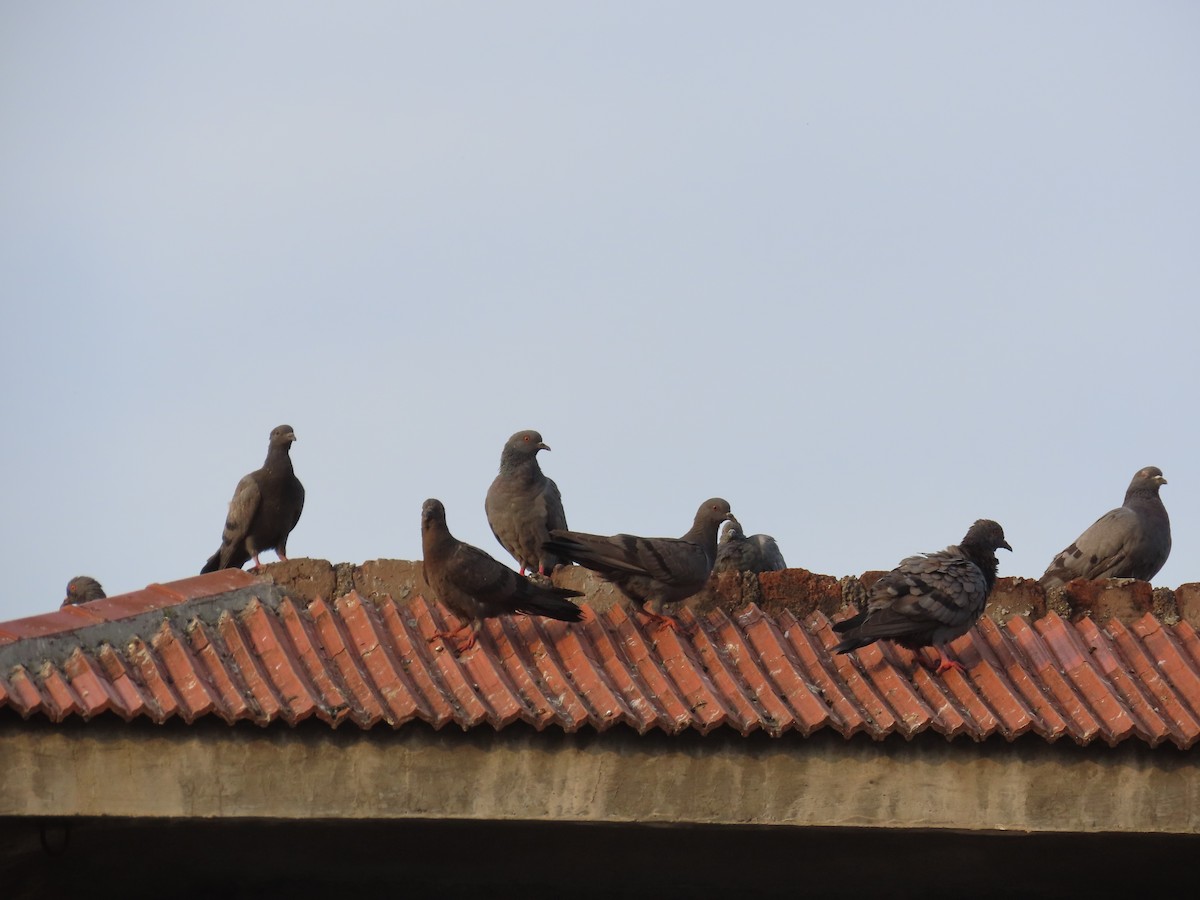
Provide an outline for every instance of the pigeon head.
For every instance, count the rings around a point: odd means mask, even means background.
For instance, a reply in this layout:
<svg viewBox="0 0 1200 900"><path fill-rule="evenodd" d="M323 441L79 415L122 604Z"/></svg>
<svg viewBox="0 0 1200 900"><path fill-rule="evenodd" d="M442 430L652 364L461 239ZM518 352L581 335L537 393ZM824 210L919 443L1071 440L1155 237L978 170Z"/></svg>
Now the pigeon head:
<svg viewBox="0 0 1200 900"><path fill-rule="evenodd" d="M1005 539L1002 527L996 521L985 519L979 519L969 529L961 543L961 546L993 551L1002 548L1012 551L1011 547Z"/></svg>
<svg viewBox="0 0 1200 900"><path fill-rule="evenodd" d="M436 523L440 523L444 526L446 521L445 508L441 501L433 498L425 500L422 506L422 527L423 531Z"/></svg>
<svg viewBox="0 0 1200 900"><path fill-rule="evenodd" d="M292 427L288 425L279 425L272 430L270 434L270 446L275 447L281 446L288 447L292 442L296 442L297 438Z"/></svg>
<svg viewBox="0 0 1200 900"><path fill-rule="evenodd" d="M696 524L703 524L715 526L727 521L737 524L740 530L740 524L733 515L728 501L721 498L711 498L703 503L697 511L695 519Z"/></svg>
<svg viewBox="0 0 1200 900"><path fill-rule="evenodd" d="M740 525L735 518L726 521L722 529L720 541L723 544L745 539L745 535Z"/></svg>
<svg viewBox="0 0 1200 900"><path fill-rule="evenodd" d="M1133 477L1126 495L1141 494L1158 495L1160 486L1167 483L1160 468L1153 466L1149 466L1139 470Z"/></svg>
<svg viewBox="0 0 1200 900"><path fill-rule="evenodd" d="M63 606L77 604L105 598L105 594L99 582L88 576L77 576L69 581L66 588L66 598L61 602Z"/></svg>
<svg viewBox="0 0 1200 900"><path fill-rule="evenodd" d="M524 430L513 434L505 444L503 455L521 457L534 457L538 451L551 449L543 440L539 432L535 430Z"/></svg>

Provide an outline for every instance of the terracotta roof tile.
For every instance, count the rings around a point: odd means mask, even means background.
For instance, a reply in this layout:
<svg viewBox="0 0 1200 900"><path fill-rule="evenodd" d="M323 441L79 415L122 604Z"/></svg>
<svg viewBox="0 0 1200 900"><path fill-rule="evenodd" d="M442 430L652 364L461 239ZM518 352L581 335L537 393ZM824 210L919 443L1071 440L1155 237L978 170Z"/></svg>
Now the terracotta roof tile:
<svg viewBox="0 0 1200 900"><path fill-rule="evenodd" d="M977 740L1033 734L1052 742L1067 734L1078 744L1132 740L1188 748L1200 741L1200 637L1187 622L1169 627L1149 613L1130 623L1064 620L1051 612L1032 623L1016 615L1002 627L986 617L951 647L966 672L930 673L911 652L884 641L842 656L829 653L837 638L825 613L814 610L802 620L786 609L771 614L752 604L736 612L683 613L680 632L648 625L619 604L600 611L585 607L585 620L575 625L525 617L490 619L481 630L475 647L458 656L437 634L462 623L442 606L417 595L401 603L386 597L368 600L353 592L335 600L300 601L242 572L222 572L0 625L0 704L25 717L41 715L53 721L113 714L125 719L220 718L227 722L296 723L315 717L335 727L349 719L363 728L423 721L434 727L504 727L516 721L568 731L626 726L641 731L718 730L808 735L827 727L848 738L862 732L879 741L895 733L909 738L925 730Z"/></svg>

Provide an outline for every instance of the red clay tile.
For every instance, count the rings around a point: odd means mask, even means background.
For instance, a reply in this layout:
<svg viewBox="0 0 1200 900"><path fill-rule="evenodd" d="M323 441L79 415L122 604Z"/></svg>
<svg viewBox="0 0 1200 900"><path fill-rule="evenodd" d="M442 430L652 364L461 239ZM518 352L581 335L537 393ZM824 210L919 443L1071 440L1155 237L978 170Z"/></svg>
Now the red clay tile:
<svg viewBox="0 0 1200 900"><path fill-rule="evenodd" d="M464 728L479 724L486 719L487 709L458 673L459 686L463 688L461 703L455 691L445 690L433 672L437 667L426 642L406 625L395 601L388 598L379 605L379 612L389 640L394 647L397 661L404 669L414 688L420 693L425 707L429 710L427 720L438 730L459 715Z"/></svg>
<svg viewBox="0 0 1200 900"><path fill-rule="evenodd" d="M200 668L186 641L179 637L169 623L165 622L152 639L150 646L161 661L164 669L179 698L179 714L189 723L198 717L214 712L229 721L233 721L235 717L220 703L216 694L205 681Z"/></svg>
<svg viewBox="0 0 1200 900"><path fill-rule="evenodd" d="M103 679L120 699L118 709L123 708L126 712L126 718L132 719L140 715L146 715L160 723L166 719L161 710L148 693L144 693L135 680L132 669L122 656L110 644L106 643L98 650L96 660L104 677Z"/></svg>
<svg viewBox="0 0 1200 900"><path fill-rule="evenodd" d="M261 661L261 675L271 685L273 697L277 697L279 714L290 724L294 725L316 713L319 693L308 677L298 657L293 650L281 622L265 607L255 599L238 615L248 637L245 652L256 660ZM265 701L260 699L260 706L266 709Z"/></svg>
<svg viewBox="0 0 1200 900"><path fill-rule="evenodd" d="M47 713L52 721L60 722L69 715L82 713L84 708L57 667L50 663L46 663L39 674L41 680Z"/></svg>
<svg viewBox="0 0 1200 900"><path fill-rule="evenodd" d="M14 706L22 717L27 718L45 708L45 701L34 680L23 665L19 665L13 669L9 676L9 683L11 688L10 699Z"/></svg>
<svg viewBox="0 0 1200 900"><path fill-rule="evenodd" d="M354 649L370 676L374 687L389 709L389 723L396 728L417 716L428 722L433 716L411 684L398 660L393 655L384 630L375 618L373 606L363 601L356 592L352 592L336 600L334 606L340 616L346 632L354 642Z"/></svg>
<svg viewBox="0 0 1200 900"><path fill-rule="evenodd" d="M127 720L131 717L133 711L126 707L115 687L111 685L104 673L80 648L76 648L67 659L63 667L72 688L83 707L85 717L89 718L111 709Z"/></svg>
<svg viewBox="0 0 1200 900"><path fill-rule="evenodd" d="M392 724L391 714L375 691L359 657L351 649L341 630L340 618L323 599L318 599L309 605L309 612L324 658L328 659L345 687L344 693L350 704L350 716L360 727L368 728L382 720Z"/></svg>
<svg viewBox="0 0 1200 900"><path fill-rule="evenodd" d="M744 651L739 647L738 652L756 656L769 683L769 690L760 689L757 684L751 684L773 723L778 723L778 732L768 728L769 733L781 733L788 727L796 728L806 736L835 720L829 708L810 681L804 666L774 622L765 616L755 604L739 613L736 624L722 613L721 637L745 633L746 639ZM786 716L776 712L770 703L774 698L788 711Z"/></svg>
<svg viewBox="0 0 1200 900"><path fill-rule="evenodd" d="M673 683L662 670L656 653L634 621L621 605L614 605L597 619L597 623L605 630L628 667L642 694L657 713L654 724L667 733L673 734L693 725L695 720L692 712Z"/></svg>
<svg viewBox="0 0 1200 900"><path fill-rule="evenodd" d="M396 727L417 717L439 729L453 721L464 729L487 722L499 729L519 719L540 728L603 730L621 722L639 731L707 731L726 726L745 734L760 728L775 736L794 729L806 735L829 726L847 738L863 730L876 739L932 729L946 736L1015 738L1031 731L1052 742L1067 733L1080 745L1101 737L1113 744L1136 737L1152 747L1167 740L1184 749L1200 743L1200 637L1187 621L1170 628L1148 614L1126 627L1115 621L1102 629L1088 617L1072 624L1048 614L1033 625L1018 615L1001 628L987 616L949 648L966 670L933 675L913 653L884 640L844 656L829 653L837 639L825 614L816 610L801 622L786 608L775 615L752 604L732 618L719 609L698 620L685 610L680 632L649 624L620 604L575 624L523 617L488 620L473 648L459 655L435 634L461 623L440 605L416 596L402 606L389 598L371 603L352 593L332 604L321 600L300 604L289 598L267 605L242 588L257 582L246 573L230 571L125 595L0 626L12 667L0 676L0 703L25 716L90 718L109 711L126 719L219 716L232 723L248 717L261 724L281 719L292 724L314 715L334 727L349 718L365 729L385 720ZM88 625L99 621L95 607L110 621L188 601L215 597L205 609L215 627L190 616L186 639L165 619L149 646L131 631L124 648L104 644L89 653ZM49 635L59 638L21 655L20 641ZM52 654L32 677L21 661ZM230 607L221 608L221 592L238 589Z"/></svg>
<svg viewBox="0 0 1200 900"><path fill-rule="evenodd" d="M317 703L317 716L335 728L352 713L350 702L340 685L340 679L322 651L316 638L315 631L306 613L301 612L292 600L286 598L279 604L279 614L295 654L318 693L315 699Z"/></svg>
<svg viewBox="0 0 1200 900"><path fill-rule="evenodd" d="M130 642L128 649L128 659L153 702L159 713L158 721L164 721L174 715L182 715L184 708L179 696L171 685L168 673L151 647L140 638L135 636Z"/></svg>

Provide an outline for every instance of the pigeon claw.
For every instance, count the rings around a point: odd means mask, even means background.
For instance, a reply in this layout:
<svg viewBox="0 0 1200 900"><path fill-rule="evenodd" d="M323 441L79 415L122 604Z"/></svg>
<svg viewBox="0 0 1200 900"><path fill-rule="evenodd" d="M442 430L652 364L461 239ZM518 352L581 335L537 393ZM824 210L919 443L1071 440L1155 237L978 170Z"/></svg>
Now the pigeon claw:
<svg viewBox="0 0 1200 900"><path fill-rule="evenodd" d="M643 608L638 611L647 618L649 624L668 629L674 632L678 633L682 632L686 634L690 634L690 629L685 626L677 619L673 617L657 613L652 612Z"/></svg>
<svg viewBox="0 0 1200 900"><path fill-rule="evenodd" d="M460 655L475 646L477 634L471 622L467 623L449 631L439 631L432 635L427 642L431 643L439 639L443 640L449 645L456 655ZM459 637L463 631L469 631L466 641L460 644Z"/></svg>
<svg viewBox="0 0 1200 900"><path fill-rule="evenodd" d="M937 659L936 666L931 665L922 660L926 667L932 670L935 675L939 675L950 670L954 670L965 675L966 671L965 667L959 662L943 653L940 648L934 647L934 651L937 655Z"/></svg>

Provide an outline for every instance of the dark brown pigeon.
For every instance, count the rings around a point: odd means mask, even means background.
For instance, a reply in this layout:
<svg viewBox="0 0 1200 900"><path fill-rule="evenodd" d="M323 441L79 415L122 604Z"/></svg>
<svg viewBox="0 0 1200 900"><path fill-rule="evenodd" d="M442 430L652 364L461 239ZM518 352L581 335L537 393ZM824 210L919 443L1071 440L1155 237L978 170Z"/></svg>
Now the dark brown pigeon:
<svg viewBox="0 0 1200 900"><path fill-rule="evenodd" d="M972 525L959 545L940 551L906 558L895 569L883 576L871 587L866 610L832 626L843 638L832 650L837 653L844 653L886 638L914 651L931 645L938 656L937 674L952 668L962 671L961 664L945 655L943 648L946 643L966 633L980 616L996 580L998 564L995 551L1000 548L1011 550L1000 525L992 520L980 519Z"/></svg>
<svg viewBox="0 0 1200 900"><path fill-rule="evenodd" d="M1172 542L1168 514L1159 496L1160 486L1167 483L1159 468L1151 466L1139 470L1134 476L1126 492L1123 505L1106 513L1052 560L1040 581L1045 589L1059 587L1074 578L1131 578L1149 581L1159 572L1169 556Z"/></svg>
<svg viewBox="0 0 1200 900"><path fill-rule="evenodd" d="M455 647L456 652L464 652L474 645L483 619L513 613L536 615L573 623L582 619L582 610L566 598L582 596L578 591L539 584L523 577L479 549L456 539L448 530L443 503L436 499L428 499L423 503L421 520L424 577L442 603L468 622L454 631L433 635L455 643L460 632L470 627L470 635L464 644Z"/></svg>
<svg viewBox="0 0 1200 900"><path fill-rule="evenodd" d="M525 430L512 435L502 450L499 472L489 488L485 501L485 510L490 527L500 543L520 564L522 576L529 570L546 576L566 561L546 552L544 546L552 529L564 529L568 527L559 490L554 481L543 474L536 457L539 450L551 450L536 430Z"/></svg>
<svg viewBox="0 0 1200 900"><path fill-rule="evenodd" d="M201 570L201 574L228 568L240 568L252 557L255 569L259 567L259 553L273 548L281 560L286 560L286 544L301 515L305 496L304 488L294 474L289 448L297 438L291 426L281 425L271 430L268 451L263 467L243 477L238 484L230 504L220 547L209 559Z"/></svg>
<svg viewBox="0 0 1200 900"><path fill-rule="evenodd" d="M725 520L735 521L728 502L714 497L702 504L696 514L692 528L680 538L648 538L622 534L603 536L563 530L552 530L547 550L597 572L639 606L642 612L652 621L676 628L675 620L662 614L663 605L684 600L699 592L705 585L716 559L718 526ZM656 601L658 612L647 610L644 605L651 600Z"/></svg>
<svg viewBox="0 0 1200 900"><path fill-rule="evenodd" d="M714 572L732 571L757 573L783 570L787 567L777 543L773 537L763 534L745 535L739 523L735 521L727 521L722 529L720 541L718 545Z"/></svg>
<svg viewBox="0 0 1200 900"><path fill-rule="evenodd" d="M68 582L66 590L66 597L62 602L61 606L74 605L106 598L106 594L98 581L88 576L77 576Z"/></svg>

